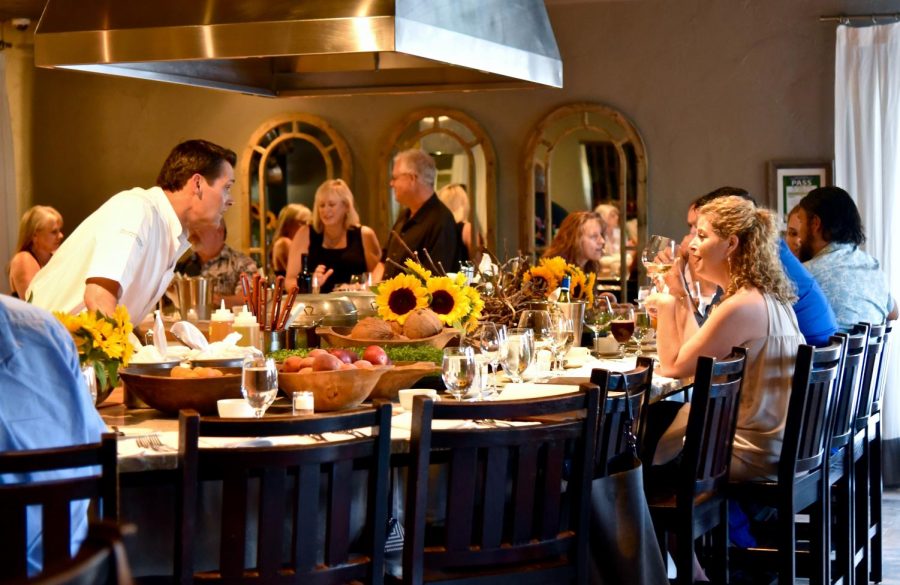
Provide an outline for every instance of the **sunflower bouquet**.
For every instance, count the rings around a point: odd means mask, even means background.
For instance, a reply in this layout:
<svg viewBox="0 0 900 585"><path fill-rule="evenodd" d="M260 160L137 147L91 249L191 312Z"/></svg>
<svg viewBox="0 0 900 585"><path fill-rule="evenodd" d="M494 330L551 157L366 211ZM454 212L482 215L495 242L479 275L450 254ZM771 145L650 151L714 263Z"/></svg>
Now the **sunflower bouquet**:
<svg viewBox="0 0 900 585"><path fill-rule="evenodd" d="M591 273L585 274L583 270L577 266L566 262L563 258L557 256L549 258L540 259L538 265L527 269L522 276L522 284L530 283L529 290L534 291L537 295L547 298L558 288L564 276L568 275L570 279L570 296L572 300L581 300L589 303L593 302L593 292L597 274Z"/></svg>
<svg viewBox="0 0 900 585"><path fill-rule="evenodd" d="M466 284L466 276L460 273L453 277L435 275L413 259L407 259L404 265L405 273L400 274L371 288L376 294L375 302L378 315L385 321L394 321L402 325L416 309L429 309L434 312L443 325L456 328L463 332L474 330L481 315L484 304L478 291L473 287Z"/></svg>
<svg viewBox="0 0 900 585"><path fill-rule="evenodd" d="M118 366L127 366L133 353L133 348L129 340L133 327L126 307L118 305L111 317L97 311L84 310L76 315L60 312L53 313L62 322L74 340L82 366L94 365L101 392L118 384Z"/></svg>

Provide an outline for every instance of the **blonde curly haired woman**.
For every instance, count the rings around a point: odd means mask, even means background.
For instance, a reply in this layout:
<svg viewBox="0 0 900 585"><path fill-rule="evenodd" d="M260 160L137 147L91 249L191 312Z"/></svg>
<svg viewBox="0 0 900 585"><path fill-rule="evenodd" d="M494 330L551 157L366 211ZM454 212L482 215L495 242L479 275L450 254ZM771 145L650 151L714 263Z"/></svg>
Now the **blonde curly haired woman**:
<svg viewBox="0 0 900 585"><path fill-rule="evenodd" d="M39 205L31 208L23 215L20 221L16 252L9 263L8 272L10 287L14 296L24 299L29 285L35 274L48 262L63 240L63 219L60 213L52 207Z"/></svg>

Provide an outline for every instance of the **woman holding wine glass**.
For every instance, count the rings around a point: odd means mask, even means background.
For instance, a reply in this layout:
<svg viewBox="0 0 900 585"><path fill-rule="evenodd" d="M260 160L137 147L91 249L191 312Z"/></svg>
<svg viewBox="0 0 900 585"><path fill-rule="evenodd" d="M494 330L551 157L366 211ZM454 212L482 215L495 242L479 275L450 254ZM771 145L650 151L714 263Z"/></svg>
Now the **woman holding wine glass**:
<svg viewBox="0 0 900 585"><path fill-rule="evenodd" d="M778 237L774 213L740 197L729 196L716 199L698 209L697 233L690 243L690 252L700 277L715 283L725 291L724 299L701 327L697 324L692 303L683 290L676 296L666 293L653 294L645 301L648 309L657 313L657 347L660 364L655 371L665 376L682 378L694 375L698 356L726 357L734 346L744 346L748 351L732 453L730 477L736 480L777 480L777 464L780 454L795 362L799 345L805 343L790 305L794 295L793 288L784 273L778 253ZM690 404L677 409L650 408L647 439L664 428L652 460L655 465L672 464L649 470L655 481L662 481L673 468L682 447Z"/></svg>

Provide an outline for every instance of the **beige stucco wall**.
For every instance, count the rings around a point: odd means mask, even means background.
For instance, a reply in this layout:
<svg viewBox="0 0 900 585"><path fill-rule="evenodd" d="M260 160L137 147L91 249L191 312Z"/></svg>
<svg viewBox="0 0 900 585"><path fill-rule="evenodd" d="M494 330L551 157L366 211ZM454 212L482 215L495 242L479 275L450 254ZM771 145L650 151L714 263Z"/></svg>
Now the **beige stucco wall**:
<svg viewBox="0 0 900 585"><path fill-rule="evenodd" d="M377 213L379 154L391 129L408 111L430 105L457 108L477 119L491 137L497 154L499 231L514 251L517 239L516 207L522 146L533 126L554 107L576 101L599 101L620 109L642 133L649 160L649 225L651 232L681 235L684 209L692 198L722 184L744 186L766 202L766 161L781 158L832 159L834 25L818 22L819 14L900 10L900 1L768 0L745 2L702 0L626 2L566 3L552 6L550 13L565 66L565 88L500 92L318 98L265 99L192 88L61 71L36 71L33 104L34 119L30 147L23 138L24 158L30 163L21 180L30 202L53 204L64 214L69 229L115 192L137 185L150 186L168 150L181 140L200 136L241 152L254 129L276 114L290 111L313 113L326 119L348 140L354 160L354 188L364 222L385 228ZM230 216L230 239L239 240L238 217L243 210L243 194L236 193L240 203Z"/></svg>

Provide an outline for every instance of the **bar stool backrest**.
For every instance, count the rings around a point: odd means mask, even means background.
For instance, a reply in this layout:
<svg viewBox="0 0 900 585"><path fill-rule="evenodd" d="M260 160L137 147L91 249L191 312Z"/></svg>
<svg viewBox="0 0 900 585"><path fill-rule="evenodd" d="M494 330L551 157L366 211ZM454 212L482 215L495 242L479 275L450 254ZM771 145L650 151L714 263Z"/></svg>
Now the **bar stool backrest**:
<svg viewBox="0 0 900 585"><path fill-rule="evenodd" d="M782 449L778 467L779 484L790 485L800 474L821 472L825 459L824 455L829 434L834 396L840 379L843 353L843 341L833 336L828 346L817 348L804 344L799 347L788 410Z"/></svg>
<svg viewBox="0 0 900 585"><path fill-rule="evenodd" d="M869 416L873 413L872 406L878 394L878 384L885 341L886 326L882 324L869 325L869 336L861 387L857 404L856 427L857 432L867 427Z"/></svg>
<svg viewBox="0 0 900 585"><path fill-rule="evenodd" d="M100 443L60 448L0 453L0 474L35 474L33 478L24 478L21 483L0 485L0 529L3 535L0 547L0 582L15 579L25 579L27 575L28 525L28 509L37 510L40 518L43 572L52 571L61 564L70 562L72 530L70 508L75 501L90 500L96 507L100 518L114 522L118 521L117 445L115 434L103 434ZM41 473L64 471L69 476L63 479L39 480Z"/></svg>
<svg viewBox="0 0 900 585"><path fill-rule="evenodd" d="M831 443L831 448L836 449L848 444L855 429L855 422L862 382L869 336L869 324L859 323L848 333L838 333L837 336L844 339L845 347L844 368L840 388L835 401Z"/></svg>

